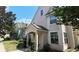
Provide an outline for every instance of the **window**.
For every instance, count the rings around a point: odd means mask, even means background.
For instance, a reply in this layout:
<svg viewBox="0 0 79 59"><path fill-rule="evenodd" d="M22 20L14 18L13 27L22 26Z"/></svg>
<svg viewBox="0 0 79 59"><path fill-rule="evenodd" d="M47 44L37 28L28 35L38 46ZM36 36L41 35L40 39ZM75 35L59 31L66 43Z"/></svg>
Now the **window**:
<svg viewBox="0 0 79 59"><path fill-rule="evenodd" d="M43 10L41 10L41 17L43 14Z"/></svg>
<svg viewBox="0 0 79 59"><path fill-rule="evenodd" d="M56 23L56 19L58 19L54 16L50 16L50 24Z"/></svg>
<svg viewBox="0 0 79 59"><path fill-rule="evenodd" d="M64 33L64 37L65 43L68 43L67 33Z"/></svg>
<svg viewBox="0 0 79 59"><path fill-rule="evenodd" d="M50 33L51 37L51 43L56 44L58 44L58 33L56 32L52 32Z"/></svg>

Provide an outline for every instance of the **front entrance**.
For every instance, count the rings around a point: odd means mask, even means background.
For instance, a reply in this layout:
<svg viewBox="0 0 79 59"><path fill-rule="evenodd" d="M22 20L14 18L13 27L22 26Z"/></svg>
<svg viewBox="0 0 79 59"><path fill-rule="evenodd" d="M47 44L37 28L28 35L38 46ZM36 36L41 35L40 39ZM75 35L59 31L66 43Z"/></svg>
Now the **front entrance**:
<svg viewBox="0 0 79 59"><path fill-rule="evenodd" d="M34 42L35 44L35 48L37 52L39 48L43 47L43 45L46 40L48 36L46 36L48 31L47 29L42 26L34 24L30 24L27 28L27 32L26 33L27 37L28 47L30 44L28 43ZM45 40L44 41L44 39L45 39Z"/></svg>
<svg viewBox="0 0 79 59"><path fill-rule="evenodd" d="M28 32L28 44L30 47L32 42L35 43L35 33L34 32L30 32L29 34Z"/></svg>

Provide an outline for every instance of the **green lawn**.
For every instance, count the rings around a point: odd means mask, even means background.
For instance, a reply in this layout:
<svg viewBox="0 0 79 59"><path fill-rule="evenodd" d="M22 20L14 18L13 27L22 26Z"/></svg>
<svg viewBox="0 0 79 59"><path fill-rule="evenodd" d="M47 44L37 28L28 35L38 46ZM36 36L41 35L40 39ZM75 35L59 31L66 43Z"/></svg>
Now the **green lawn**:
<svg viewBox="0 0 79 59"><path fill-rule="evenodd" d="M13 51L18 49L16 48L19 42L15 40L10 40L8 41L4 41L3 44L4 42L4 46L6 50L7 51Z"/></svg>

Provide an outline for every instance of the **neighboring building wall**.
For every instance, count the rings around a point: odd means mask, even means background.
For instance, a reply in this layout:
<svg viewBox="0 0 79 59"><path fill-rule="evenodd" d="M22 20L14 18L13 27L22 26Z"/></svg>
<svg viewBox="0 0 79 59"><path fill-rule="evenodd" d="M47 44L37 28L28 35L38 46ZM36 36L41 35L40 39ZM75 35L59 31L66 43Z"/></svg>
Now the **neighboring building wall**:
<svg viewBox="0 0 79 59"><path fill-rule="evenodd" d="M71 26L66 26L66 28L68 39L68 47L73 48L75 48L75 43L74 36L73 27Z"/></svg>
<svg viewBox="0 0 79 59"><path fill-rule="evenodd" d="M74 35L75 45L76 48L79 44L79 30L77 29L74 30L76 31L73 31Z"/></svg>
<svg viewBox="0 0 79 59"><path fill-rule="evenodd" d="M79 44L79 30L77 28L77 47Z"/></svg>

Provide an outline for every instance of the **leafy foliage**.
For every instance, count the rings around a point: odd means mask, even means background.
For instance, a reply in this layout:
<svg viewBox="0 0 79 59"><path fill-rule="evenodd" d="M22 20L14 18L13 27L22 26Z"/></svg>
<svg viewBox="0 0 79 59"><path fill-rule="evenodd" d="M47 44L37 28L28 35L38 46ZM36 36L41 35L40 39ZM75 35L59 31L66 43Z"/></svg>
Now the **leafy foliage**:
<svg viewBox="0 0 79 59"><path fill-rule="evenodd" d="M35 43L33 42L31 42L31 50L32 52L35 51Z"/></svg>
<svg viewBox="0 0 79 59"><path fill-rule="evenodd" d="M53 7L52 11L47 14L50 14L56 16L57 16L58 20L58 24L59 24L72 25L74 28L79 29L79 6L63 6L59 7L61 6L55 6L57 7Z"/></svg>
<svg viewBox="0 0 79 59"><path fill-rule="evenodd" d="M6 9L5 11L6 7L4 6L0 6L0 34L6 33L5 34L8 32L9 33L13 33L14 31L15 26L14 28L14 22L16 18L15 16L16 15L11 12L6 12Z"/></svg>
<svg viewBox="0 0 79 59"><path fill-rule="evenodd" d="M51 49L49 44L47 44L49 43L45 44L43 50L47 52L49 52Z"/></svg>

